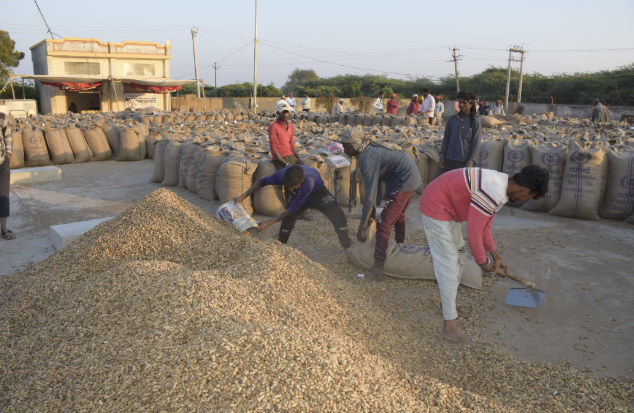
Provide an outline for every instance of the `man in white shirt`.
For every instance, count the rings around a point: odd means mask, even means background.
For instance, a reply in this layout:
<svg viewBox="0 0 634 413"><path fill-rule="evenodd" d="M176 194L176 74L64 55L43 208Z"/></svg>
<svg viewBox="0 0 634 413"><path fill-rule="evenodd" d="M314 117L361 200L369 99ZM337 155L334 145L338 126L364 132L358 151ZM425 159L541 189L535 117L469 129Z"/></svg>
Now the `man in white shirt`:
<svg viewBox="0 0 634 413"><path fill-rule="evenodd" d="M338 103L334 106L332 113L332 115L337 115L343 112L343 108L342 103L343 105L343 99L339 99Z"/></svg>
<svg viewBox="0 0 634 413"><path fill-rule="evenodd" d="M423 91L424 100L420 110L420 114L428 119L429 124L431 125L433 121L434 115L435 105L435 101L428 88L424 88Z"/></svg>
<svg viewBox="0 0 634 413"><path fill-rule="evenodd" d="M296 108L296 101L292 92L290 92L288 97L285 99L286 103L290 106L291 110L291 112L294 112Z"/></svg>
<svg viewBox="0 0 634 413"><path fill-rule="evenodd" d="M437 100L434 111L434 115L436 119L436 125L438 126L442 126L442 118L444 111L444 104L442 101L443 95L439 95L438 97L437 95Z"/></svg>
<svg viewBox="0 0 634 413"><path fill-rule="evenodd" d="M379 96L375 101L372 106L375 108L377 114L382 113L384 110L384 101L383 103L384 93L380 91Z"/></svg>
<svg viewBox="0 0 634 413"><path fill-rule="evenodd" d="M491 115L503 116L507 115L505 113L504 107L501 103L501 100L497 100L496 103L496 105L491 108Z"/></svg>
<svg viewBox="0 0 634 413"><path fill-rule="evenodd" d="M304 93L304 99L302 99L300 103L301 103L303 111L306 112L310 112L311 104L311 98L310 98L308 93Z"/></svg>

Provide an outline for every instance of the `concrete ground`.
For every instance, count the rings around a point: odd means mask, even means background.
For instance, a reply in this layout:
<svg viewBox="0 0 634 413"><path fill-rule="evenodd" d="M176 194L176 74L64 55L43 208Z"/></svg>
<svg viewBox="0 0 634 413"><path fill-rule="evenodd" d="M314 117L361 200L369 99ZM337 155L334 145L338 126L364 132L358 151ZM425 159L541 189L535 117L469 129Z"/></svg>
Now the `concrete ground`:
<svg viewBox="0 0 634 413"><path fill-rule="evenodd" d="M634 313L633 309L634 273L634 226L615 221L587 221L563 218L506 207L496 215L493 227L498 249L512 272L535 281L546 297L538 310L505 305L504 301L509 290L520 286L509 279L500 279L493 287L493 305L482 338L522 360L554 364L564 359L596 376L634 377ZM161 186L148 183L153 169L151 160L139 162L103 162L62 166L63 180L51 183L11 187L11 216L7 225L19 236L13 241L0 240L0 274L5 274L42 260L54 252L50 239L49 226L113 216ZM177 194L210 213L214 212L220 203L205 201L186 189L170 187ZM422 231L418 213L418 199L413 199L408 210L408 231ZM291 241L315 260L328 259L309 245L302 245L301 238L292 236ZM266 233L274 237L278 228L272 227ZM323 219L318 212L314 218Z"/></svg>

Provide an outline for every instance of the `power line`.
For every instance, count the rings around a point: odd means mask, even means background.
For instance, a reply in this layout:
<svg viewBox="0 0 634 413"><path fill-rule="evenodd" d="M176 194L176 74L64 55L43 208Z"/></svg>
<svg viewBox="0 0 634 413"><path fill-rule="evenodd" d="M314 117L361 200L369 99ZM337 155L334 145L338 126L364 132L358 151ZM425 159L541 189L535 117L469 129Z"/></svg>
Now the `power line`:
<svg viewBox="0 0 634 413"><path fill-rule="evenodd" d="M54 34L61 38L62 36L56 34L52 32L44 17L42 12L38 5L36 0L33 0L44 22L48 30L48 32L51 36L52 40L54 38L53 36Z"/></svg>
<svg viewBox="0 0 634 413"><path fill-rule="evenodd" d="M223 58L224 59L219 60L213 64L204 67L199 70L201 71L210 67L213 67L216 63L220 62L237 53L251 44L254 41L249 41L248 43L240 48L239 49ZM177 77L177 79L186 76L193 74L195 72L191 72Z"/></svg>

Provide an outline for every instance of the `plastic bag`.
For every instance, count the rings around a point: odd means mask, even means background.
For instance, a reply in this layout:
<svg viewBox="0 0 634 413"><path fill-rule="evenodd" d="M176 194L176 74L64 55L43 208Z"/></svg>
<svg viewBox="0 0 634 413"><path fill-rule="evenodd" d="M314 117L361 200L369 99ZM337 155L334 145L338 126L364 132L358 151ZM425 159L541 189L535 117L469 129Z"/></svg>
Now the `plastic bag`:
<svg viewBox="0 0 634 413"><path fill-rule="evenodd" d="M216 212L215 216L218 220L222 220L227 222L242 232L249 230L251 228L257 228L258 224L246 211L243 206L232 201L230 201L220 206Z"/></svg>

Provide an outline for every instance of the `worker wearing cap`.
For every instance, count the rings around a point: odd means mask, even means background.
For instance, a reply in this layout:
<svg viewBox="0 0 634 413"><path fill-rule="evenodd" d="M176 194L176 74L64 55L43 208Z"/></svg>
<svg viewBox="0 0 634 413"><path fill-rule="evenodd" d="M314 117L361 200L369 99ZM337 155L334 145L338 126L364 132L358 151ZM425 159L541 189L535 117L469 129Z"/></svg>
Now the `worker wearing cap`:
<svg viewBox="0 0 634 413"><path fill-rule="evenodd" d="M269 127L270 152L275 166L279 170L291 164L302 164L301 160L294 143L294 127L288 120L291 110L290 106L285 101L279 100L276 106L276 110L278 117Z"/></svg>
<svg viewBox="0 0 634 413"><path fill-rule="evenodd" d="M7 115L4 113L0 113L0 232L2 238L10 240L15 238L15 234L7 228L6 223L10 213L10 201L9 197L10 179L10 161L13 155L12 150L12 130L7 121Z"/></svg>
<svg viewBox="0 0 634 413"><path fill-rule="evenodd" d="M376 244L374 256L375 261L372 269L365 277L366 281L382 281L389 239L392 227L395 227L396 243L403 243L405 239L405 213L413 193L423 184L418 168L414 162L398 145L371 139L365 136L363 130L356 128L347 128L338 141L343 144L346 155L357 158L357 168L353 173L356 181L360 182L362 176L365 188L365 198L363 204L361 221L357 233L357 239L363 242L366 238L366 230L370 219L374 212L374 207L379 181L384 182L386 189L387 203L380 216L376 221Z"/></svg>
<svg viewBox="0 0 634 413"><path fill-rule="evenodd" d="M296 100L292 92L290 92L288 97L285 99L286 103L290 106L291 110L291 112L295 112L296 106Z"/></svg>
<svg viewBox="0 0 634 413"><path fill-rule="evenodd" d="M431 125L433 122L435 106L435 102L434 97L430 94L430 90L426 87L423 91L424 100L422 105L420 109L420 114L428 119L428 123Z"/></svg>
<svg viewBox="0 0 634 413"><path fill-rule="evenodd" d="M505 116L505 112L504 107L501 103L501 100L497 99L499 100L496 100L496 105L491 108L491 115L501 116Z"/></svg>
<svg viewBox="0 0 634 413"><path fill-rule="evenodd" d="M343 210L334 197L326 187L318 169L303 165L292 165L279 170L270 176L261 179L250 187L242 196L233 199L239 204L245 199L262 188L269 185L284 185L286 191L289 195L286 201L286 210L271 220L260 223L257 229L261 232L277 222L282 221L279 232L278 239L281 243L286 244L288 240L296 222L307 209L316 209L323 213L332 223L341 245L345 249L350 248L352 243L348 233L347 219Z"/></svg>
<svg viewBox="0 0 634 413"><path fill-rule="evenodd" d="M341 97L338 102L334 107L332 111L332 115L337 115L343 112L343 101L344 101Z"/></svg>
<svg viewBox="0 0 634 413"><path fill-rule="evenodd" d="M379 114L383 112L384 110L384 100L383 102L384 97L384 93L382 92L380 92L378 97L375 101L372 106L374 107L377 114Z"/></svg>
<svg viewBox="0 0 634 413"><path fill-rule="evenodd" d="M387 104L387 113L394 115L397 115L398 104L399 104L396 94L392 94L390 99Z"/></svg>
<svg viewBox="0 0 634 413"><path fill-rule="evenodd" d="M476 168L457 169L444 174L428 184L420 199L419 209L421 213L422 222L431 254L435 277L439 287L444 324L441 335L447 340L462 344L470 343L470 338L459 329L456 323L457 316L472 317L469 313L456 307L457 290L462 276L466 251L460 222L467 222L468 241L471 254L480 267L487 272L497 269L502 271L502 277L508 271L508 267L497 251L491 232L491 227L494 216L508 201L524 201L542 196L548 190L549 172L535 164L524 168L513 176L491 170ZM487 251L492 256L493 262L487 256Z"/></svg>
<svg viewBox="0 0 634 413"><path fill-rule="evenodd" d="M414 94L412 100L409 105L407 109L407 115L413 115L411 114L417 115L419 111L419 107L418 96L417 94Z"/></svg>

